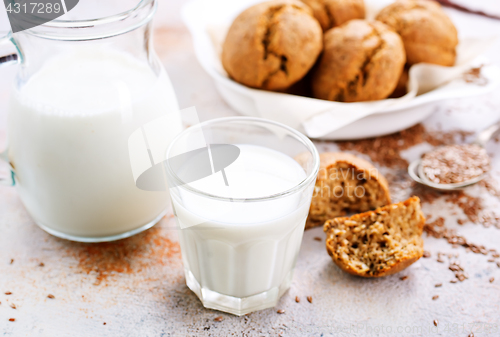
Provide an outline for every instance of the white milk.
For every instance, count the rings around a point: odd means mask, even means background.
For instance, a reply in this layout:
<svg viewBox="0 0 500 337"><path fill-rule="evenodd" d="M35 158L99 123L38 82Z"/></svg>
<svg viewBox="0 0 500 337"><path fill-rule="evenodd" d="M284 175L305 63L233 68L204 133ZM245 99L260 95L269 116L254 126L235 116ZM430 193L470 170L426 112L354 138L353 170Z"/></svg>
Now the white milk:
<svg viewBox="0 0 500 337"><path fill-rule="evenodd" d="M299 193L273 201L240 203L236 202L227 202L201 197L180 188L181 194L172 193L172 198L178 222L181 228L180 239L182 254L189 284L192 278L204 289L216 292L224 295L242 298L270 291L276 292L276 296L288 288L299 249L310 202L310 193ZM297 185L307 177L304 170L296 161L282 153L264 147L249 145L238 145L241 151L239 158L225 170L229 187L225 186L221 172L190 184L193 188L219 196L237 198L258 198L283 192Z"/></svg>
<svg viewBox="0 0 500 337"><path fill-rule="evenodd" d="M97 237L116 235L138 228L154 220L164 211L169 201L168 192L148 192L137 189L132 173L128 149L128 136L143 124L168 113L177 113L178 109L176 98L167 75L163 72L158 79L149 67L122 53L82 49L46 64L12 98L9 117L9 156L15 170L19 193L24 204L37 223L50 229L74 236ZM178 123L172 123L171 128L164 131L175 135L181 131L180 118Z"/></svg>

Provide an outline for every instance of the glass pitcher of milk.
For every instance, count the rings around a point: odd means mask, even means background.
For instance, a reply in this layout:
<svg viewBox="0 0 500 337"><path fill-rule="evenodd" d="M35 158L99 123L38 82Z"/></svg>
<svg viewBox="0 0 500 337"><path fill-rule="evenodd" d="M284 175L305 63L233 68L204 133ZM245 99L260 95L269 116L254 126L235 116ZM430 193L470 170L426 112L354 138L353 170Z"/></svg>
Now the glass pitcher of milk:
<svg viewBox="0 0 500 337"><path fill-rule="evenodd" d="M153 49L151 20L157 5L156 0L129 1L125 0L109 1L83 0L72 10L59 19L28 30L9 35L3 42L9 39L17 49L17 57L0 55L0 62L19 61L19 69L10 103L8 122L8 149L4 156L12 170L12 181L17 187L21 200L36 223L50 234L75 241L92 242L108 241L124 238L151 227L163 216L170 201L167 191L144 191L136 187L131 168L128 145L129 136L143 125L168 114L170 123L164 132L173 139L182 129L176 98L168 76L159 62Z"/></svg>

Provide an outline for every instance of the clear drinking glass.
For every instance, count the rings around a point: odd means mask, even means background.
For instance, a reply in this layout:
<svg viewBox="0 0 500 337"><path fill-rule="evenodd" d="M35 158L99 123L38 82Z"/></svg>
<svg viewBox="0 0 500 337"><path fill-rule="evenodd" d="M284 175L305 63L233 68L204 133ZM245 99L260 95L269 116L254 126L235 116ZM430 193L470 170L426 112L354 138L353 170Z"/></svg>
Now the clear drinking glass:
<svg viewBox="0 0 500 337"><path fill-rule="evenodd" d="M12 174L2 182L15 184L21 199L36 223L46 231L56 236L77 241L92 242L109 241L127 237L153 226L164 214L169 203L168 191L143 191L136 186L137 177L130 163L138 161L131 156L138 156L155 166L155 159L147 148L147 139L140 139L145 148L129 147L130 139L139 130L140 135L149 133L144 126L167 115L168 122L161 131L164 144L162 157L169 143L182 129L177 100L169 79L154 51L151 20L157 7L157 0L84 0L59 19L0 39L0 65L20 62L9 109L8 136L8 150L2 155L10 165ZM14 45L18 56L1 53L7 44Z"/></svg>
<svg viewBox="0 0 500 337"><path fill-rule="evenodd" d="M290 287L319 166L319 155L313 143L304 135L282 124L257 118L235 117L212 120L189 128L174 139L167 151L165 165L175 217L179 228L180 241L187 285L200 299L205 307L240 315L275 306L279 298Z"/></svg>

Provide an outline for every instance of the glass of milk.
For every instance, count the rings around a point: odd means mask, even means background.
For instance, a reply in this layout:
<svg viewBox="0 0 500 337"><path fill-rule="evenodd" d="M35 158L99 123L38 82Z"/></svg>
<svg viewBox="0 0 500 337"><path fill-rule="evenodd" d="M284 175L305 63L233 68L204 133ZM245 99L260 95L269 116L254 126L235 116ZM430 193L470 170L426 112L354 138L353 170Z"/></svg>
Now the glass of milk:
<svg viewBox="0 0 500 337"><path fill-rule="evenodd" d="M90 242L110 241L127 237L153 226L164 214L170 202L168 190L146 191L137 187L132 168L129 141L130 136L156 120L169 120L162 128L164 152L169 143L182 129L177 101L169 79L153 49L151 20L157 5L156 0L85 0L59 19L31 29L9 35L8 39L17 49L19 69L10 104L8 128L8 149L5 156L11 167L13 179L22 201L36 223L47 232L59 237L77 241ZM148 148L144 147L142 155L149 159ZM147 144L147 132L143 130L144 136ZM151 157L151 166L156 164ZM3 60L16 60L12 57Z"/></svg>
<svg viewBox="0 0 500 337"><path fill-rule="evenodd" d="M290 287L319 166L319 156L314 144L302 134L282 124L258 118L233 117L213 120L189 128L173 140L167 151L165 164L174 212L180 232L180 241L187 285L200 299L205 307L240 315L275 306L280 297Z"/></svg>

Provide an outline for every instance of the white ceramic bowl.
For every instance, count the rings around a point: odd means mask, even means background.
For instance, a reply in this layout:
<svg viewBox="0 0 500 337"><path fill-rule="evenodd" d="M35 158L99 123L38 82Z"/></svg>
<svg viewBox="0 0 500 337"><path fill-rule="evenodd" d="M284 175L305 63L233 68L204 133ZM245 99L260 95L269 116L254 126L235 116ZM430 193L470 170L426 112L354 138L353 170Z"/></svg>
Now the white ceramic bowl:
<svg viewBox="0 0 500 337"><path fill-rule="evenodd" d="M396 132L417 124L429 116L434 110L434 103L446 99L478 95L492 91L500 82L500 68L494 65L487 65L482 68L482 75L487 79L486 84L469 83L464 80L462 74L474 66L485 63L485 60L478 59L476 54L480 54L492 40L474 40L462 41L458 49L458 59L464 60L460 67L455 67L455 78L428 92L403 99L361 103L347 103L333 102L298 96L253 89L242 85L230 79L222 67L220 60L220 47L224 39L225 32L237 15L246 8L263 0L193 0L183 7L183 18L192 35L196 55L201 65L213 79L218 90L225 101L240 114L271 119L284 123L305 133L312 138L334 140L367 138ZM411 77L438 77L450 70L445 67L429 65L417 65L426 68ZM378 10L393 0L366 0L368 17L373 17Z"/></svg>

